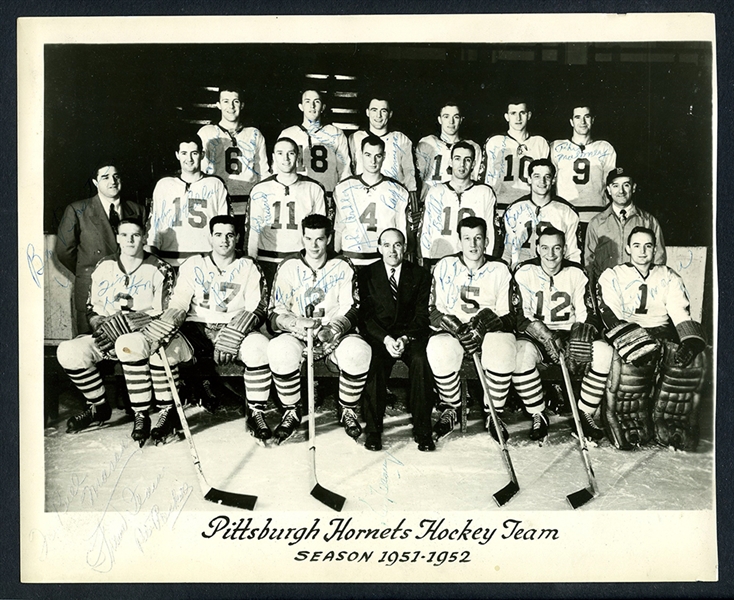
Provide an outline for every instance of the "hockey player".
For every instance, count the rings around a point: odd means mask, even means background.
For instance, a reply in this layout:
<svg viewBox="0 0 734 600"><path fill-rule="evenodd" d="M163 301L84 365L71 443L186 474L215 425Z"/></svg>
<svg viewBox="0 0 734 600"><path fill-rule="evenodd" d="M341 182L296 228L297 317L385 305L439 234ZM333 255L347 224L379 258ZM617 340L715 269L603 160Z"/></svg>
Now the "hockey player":
<svg viewBox="0 0 734 600"><path fill-rule="evenodd" d="M698 415L705 372L705 338L701 325L691 319L689 297L680 275L665 265L654 264L656 239L654 230L635 226L627 240L626 251L630 257L630 262L605 270L599 278L597 289L599 309L607 337L616 350L607 389L607 401L604 413L612 440L618 448L625 449L648 442L653 436L659 444L693 451L699 442ZM657 374L660 348L662 353Z"/></svg>
<svg viewBox="0 0 734 600"><path fill-rule="evenodd" d="M96 364L104 359L121 360L132 409L136 415L131 437L142 445L151 434L158 440L169 421L175 420L172 396L161 359L152 352L151 341L155 336L162 341L176 379L177 364L189 360L193 354L186 340L166 328L168 335L159 337L156 333L160 328L160 316L167 307L174 280L173 269L166 263L143 251L143 224L134 217L120 220L118 238L119 252L101 260L93 273L88 307L89 321L94 333L63 342L57 348L57 360L87 400L87 410L68 419L67 432L79 432L95 422L104 423L111 418L111 408L105 397L104 385ZM161 409L158 425L151 432L149 412L153 391Z"/></svg>
<svg viewBox="0 0 734 600"><path fill-rule="evenodd" d="M476 148L464 140L453 145L450 153L451 165L450 181L424 187L422 199L423 209L419 238L419 250L424 266L430 266L439 259L452 254L457 253L461 250L461 242L458 236L458 223L467 216L475 216L481 218L491 225L487 235L489 252L492 253L495 245L495 213L496 197L491 187L474 181L470 178L477 160Z"/></svg>
<svg viewBox="0 0 734 600"><path fill-rule="evenodd" d="M336 210L334 224L334 247L336 252L341 252L358 267L379 260L378 245L379 232L389 228L395 228L405 235L409 196L408 190L395 180L384 176L382 170L385 154L385 143L380 137L370 134L362 139L360 150L361 160L364 170L361 175L348 178L337 185L334 196Z"/></svg>
<svg viewBox="0 0 734 600"><path fill-rule="evenodd" d="M528 167L531 161L549 157L549 145L545 138L538 135L530 135L527 124L533 115L526 102L509 102L504 117L508 124L508 130L506 134L492 136L484 143L486 166L484 182L493 188L497 196L498 209L501 213L514 201L530 192L530 187Z"/></svg>
<svg viewBox="0 0 734 600"><path fill-rule="evenodd" d="M458 224L457 233L461 241L461 253L442 258L434 268L430 304L430 318L432 329L442 332L430 338L427 348L428 361L434 374L439 395L441 414L434 426L434 438L439 439L449 434L454 428L460 403L460 369L465 353L472 354L481 352L482 365L488 378L491 398L484 397L485 412L491 400L500 414L504 406L515 366L516 342L514 334L515 315L512 309L512 278L505 262L484 254L488 244L486 220L472 216L462 219ZM496 437L495 427L488 416L486 424L491 434ZM504 439L508 437L504 424L500 423Z"/></svg>
<svg viewBox="0 0 734 600"><path fill-rule="evenodd" d="M550 225L563 232L566 240L565 258L574 262L580 262L581 256L577 241L577 230L579 223L579 216L575 209L562 198L554 196L552 192L556 174L555 168L549 159L540 159L531 162L528 168L530 178L531 190L530 194L519 199L508 207L504 215L504 225L505 233L503 258L513 267L519 263L533 258L538 235L541 230Z"/></svg>
<svg viewBox="0 0 734 600"><path fill-rule="evenodd" d="M315 181L296 172L299 156L299 148L294 140L282 136L275 144L273 151L273 167L274 175L257 184L251 191L247 248L249 256L257 259L262 268L269 286L271 286L277 265L287 256L302 249L302 240L298 224L309 214L326 214L325 193L323 187Z"/></svg>
<svg viewBox="0 0 734 600"><path fill-rule="evenodd" d="M356 440L362 431L356 412L367 377L371 356L371 346L353 331L358 321L359 304L357 284L354 269L348 259L328 252L327 248L332 236L332 224L324 215L310 215L302 221L304 250L282 261L276 272L268 315L272 328L278 335L270 341L268 348L269 363L279 398L285 409L281 422L274 432L277 443L282 442L292 435L301 422L300 397L300 368L304 358L307 327L313 327L315 336L314 359L327 358L340 369L339 388L339 419L348 435ZM313 316L307 319L306 310L309 305L314 308Z"/></svg>
<svg viewBox="0 0 734 600"><path fill-rule="evenodd" d="M587 223L609 203L604 194L604 183L608 174L616 165L616 153L612 145L606 141L593 139L591 132L595 119L589 105L579 105L573 108L570 124L573 130L571 139L557 140L551 144L551 158L558 171L557 193L579 210L581 222Z"/></svg>
<svg viewBox="0 0 734 600"><path fill-rule="evenodd" d="M606 181L606 191L612 202L610 206L592 219L586 231L584 260L587 272L593 283L604 270L627 262L628 256L624 251L630 232L636 227L645 227L654 231L656 240L654 264L666 264L665 246L662 232L656 218L640 208L632 201L637 188L631 173L625 168L617 167L608 174Z"/></svg>
<svg viewBox="0 0 734 600"><path fill-rule="evenodd" d="M393 114L388 101L379 97L373 97L370 101L366 113L369 123L368 131L358 130L349 137L349 145L353 163L353 171L356 176L364 172L362 160L362 141L370 134L381 138L385 145L384 160L381 169L382 174L401 183L410 192L412 201L416 200L417 190L412 142L406 135L398 131L390 130L388 125Z"/></svg>
<svg viewBox="0 0 734 600"><path fill-rule="evenodd" d="M459 131L463 120L459 106L453 102L448 102L441 107L438 118L440 129L440 136L429 135L421 139L416 147L415 152L417 171L422 187L422 194L425 194L425 187L449 181L451 177L452 158L451 153L453 146L458 142L462 141ZM482 154L481 148L476 142L469 140L464 140L473 147L475 158L470 177L475 181L480 181L481 158Z"/></svg>
<svg viewBox="0 0 734 600"><path fill-rule="evenodd" d="M322 125L321 119L326 108L321 93L315 90L304 90L298 107L303 113L302 123L288 128L282 131L278 138L287 137L293 139L300 148L297 173L306 175L320 183L327 193L327 215L333 221L334 212L332 197L337 183L351 175L348 141L342 130L332 124Z"/></svg>
<svg viewBox="0 0 734 600"><path fill-rule="evenodd" d="M559 350L564 350L572 370L584 374L578 403L584 435L597 442L604 436L603 431L594 423L593 416L602 399L612 357L612 348L599 338L600 323L596 317L588 279L580 266L564 260L565 239L562 231L550 226L541 231L536 242L537 258L520 264L514 274L521 303L518 309L516 369L512 376L513 385L533 420L530 432L531 440L542 440L547 436L548 420L541 381L537 366L538 362L555 363L559 362Z"/></svg>
<svg viewBox="0 0 734 600"><path fill-rule="evenodd" d="M180 137L177 142L176 156L180 163L181 171L177 177L166 177L158 181L153 192L153 200L146 243L149 250L175 267L179 267L185 259L192 255L212 251L208 228L209 220L216 215L230 214L229 200L225 186L218 177L204 175L201 171L201 163L203 155L201 139L196 135Z"/></svg>
<svg viewBox="0 0 734 600"><path fill-rule="evenodd" d="M186 260L180 268L177 283L168 308L161 321L170 325L170 330L179 329L192 344L201 374L214 378L214 364L224 364L238 360L245 364L244 378L248 408L247 427L256 438L265 441L272 435L262 415L269 395L271 379L267 355L268 339L256 330L264 321L268 301L267 286L262 273L252 257L236 257L237 234L234 217L226 215L213 217L209 223L213 251L205 255L195 255Z"/></svg>
<svg viewBox="0 0 734 600"><path fill-rule="evenodd" d="M201 165L203 173L217 176L223 180L233 203L246 201L254 184L268 176L268 165L265 140L260 131L253 127L245 127L241 120L242 101L243 97L238 88L225 86L219 88L219 95L216 105L222 114L219 122L203 126L197 134L201 138L205 155Z"/></svg>

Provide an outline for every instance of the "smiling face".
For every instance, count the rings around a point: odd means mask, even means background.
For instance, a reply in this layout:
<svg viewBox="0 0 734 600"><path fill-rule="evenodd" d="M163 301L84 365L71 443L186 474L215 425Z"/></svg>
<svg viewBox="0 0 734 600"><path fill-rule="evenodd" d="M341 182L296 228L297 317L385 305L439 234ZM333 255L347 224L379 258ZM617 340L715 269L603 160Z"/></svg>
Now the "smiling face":
<svg viewBox="0 0 734 600"><path fill-rule="evenodd" d="M550 168L544 165L540 165L535 167L530 175L530 183L532 192L538 195L543 196L547 195L551 189L554 181L554 177Z"/></svg>
<svg viewBox="0 0 734 600"><path fill-rule="evenodd" d="M122 223L119 227L118 233L116 237L122 255L132 257L143 257L143 248L144 242L142 229L136 223Z"/></svg>
<svg viewBox="0 0 734 600"><path fill-rule="evenodd" d="M391 267L398 267L403 261L405 250L405 240L400 232L391 230L383 233L378 246L378 252L382 255L384 263Z"/></svg>
<svg viewBox="0 0 734 600"><path fill-rule="evenodd" d="M655 243L653 238L648 232L637 232L631 236L629 242L626 246L625 250L630 255L631 263L637 267L646 268L653 263L655 249Z"/></svg>
<svg viewBox="0 0 734 600"><path fill-rule="evenodd" d="M614 204L621 208L626 207L631 204L632 197L636 189L636 184L634 184L631 178L622 176L614 179L610 184L606 186L607 192Z"/></svg>
<svg viewBox="0 0 734 600"><path fill-rule="evenodd" d="M556 234L541 235L538 239L537 250L543 270L550 275L556 275L561 269L564 252L564 243L562 237Z"/></svg>
<svg viewBox="0 0 734 600"><path fill-rule="evenodd" d="M481 227L477 227L473 228L463 227L460 233L460 242L462 254L465 260L475 262L480 260L485 253L488 242L487 238Z"/></svg>
<svg viewBox="0 0 734 600"><path fill-rule="evenodd" d="M234 256L239 235L236 234L234 225L227 223L218 223L213 226L213 230L211 234L212 251L217 255L223 258L227 258Z"/></svg>
<svg viewBox="0 0 734 600"><path fill-rule="evenodd" d="M368 117L371 129L382 130L386 128L389 120L392 116L392 112L387 101L374 99L370 103L366 113Z"/></svg>
<svg viewBox="0 0 734 600"><path fill-rule="evenodd" d="M298 154L298 150L291 142L282 140L275 143L273 154L273 165L278 172L286 174L294 172L297 168Z"/></svg>
<svg viewBox="0 0 734 600"><path fill-rule="evenodd" d="M311 122L319 122L325 108L325 106L318 91L310 90L303 93L300 105L298 105L303 114L304 120Z"/></svg>
<svg viewBox="0 0 734 600"><path fill-rule="evenodd" d="M302 237L302 241L307 257L314 261L320 261L325 257L328 243L330 242L331 235L327 235L325 229L315 229L305 228Z"/></svg>
<svg viewBox="0 0 734 600"><path fill-rule="evenodd" d="M457 135L463 118L461 116L459 108L456 106L447 105L442 108L437 122L440 124L442 134L449 136Z"/></svg>
<svg viewBox="0 0 734 600"><path fill-rule="evenodd" d="M195 142L183 142L179 144L179 149L176 153L176 156L179 161L182 173L186 173L193 174L199 172L201 167L202 153L201 151Z"/></svg>
<svg viewBox="0 0 734 600"><path fill-rule="evenodd" d="M114 200L119 198L121 189L121 178L115 166L106 166L98 169L96 179L93 179L93 182L98 191L99 195L108 200Z"/></svg>
<svg viewBox="0 0 734 600"><path fill-rule="evenodd" d="M512 131L519 132L523 132L527 127L528 120L531 118L531 112L527 110L527 106L524 102L517 104L509 104L507 113L504 116L509 125L509 127Z"/></svg>
<svg viewBox="0 0 734 600"><path fill-rule="evenodd" d="M222 120L236 124L239 120L241 109L241 101L238 92L228 91L222 91L219 96L219 100L216 105L222 113Z"/></svg>

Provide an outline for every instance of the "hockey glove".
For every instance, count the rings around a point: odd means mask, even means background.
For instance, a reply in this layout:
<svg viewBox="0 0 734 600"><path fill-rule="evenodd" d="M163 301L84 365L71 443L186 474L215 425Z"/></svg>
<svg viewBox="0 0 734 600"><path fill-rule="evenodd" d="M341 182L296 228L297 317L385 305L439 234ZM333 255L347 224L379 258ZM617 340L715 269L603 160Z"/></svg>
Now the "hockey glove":
<svg viewBox="0 0 734 600"><path fill-rule="evenodd" d="M314 361L331 354L338 346L351 325L347 318L341 317L337 317L321 329L316 336L316 341L319 342L314 348ZM307 352L304 348L304 357Z"/></svg>
<svg viewBox="0 0 734 600"><path fill-rule="evenodd" d="M95 344L102 354L107 354L111 353L114 349L115 345L114 341L110 339L106 332L100 327L92 332L93 339Z"/></svg>
<svg viewBox="0 0 734 600"><path fill-rule="evenodd" d="M527 327L525 331L527 334L542 345L551 361L555 363L559 362L560 355L559 352L562 348L560 341L556 336L542 321L537 320L531 322Z"/></svg>
<svg viewBox="0 0 734 600"><path fill-rule="evenodd" d="M475 330L482 339L486 333L500 331L502 328L502 322L495 312L490 309L486 308L481 310L471 319L470 324L471 328Z"/></svg>
<svg viewBox="0 0 734 600"><path fill-rule="evenodd" d="M571 360L578 363L589 363L592 361L593 349L593 342L597 334L596 329L588 323L576 322L571 326L568 348L568 355Z"/></svg>
<svg viewBox="0 0 734 600"><path fill-rule="evenodd" d="M648 362L652 359L659 347L659 342L652 337L646 330L637 324L623 321L618 325L611 329L607 334L607 338L617 351L621 359L626 362L640 366Z"/></svg>
<svg viewBox="0 0 734 600"><path fill-rule="evenodd" d="M465 324L459 334L458 338L464 349L470 356L480 351L483 341L483 336L479 334L477 330L472 328Z"/></svg>
<svg viewBox="0 0 734 600"><path fill-rule="evenodd" d="M178 327L175 319L170 311L166 311L163 315L153 320L144 327L142 331L143 335L150 345L150 350L151 354L155 352L159 348L168 344L176 331Z"/></svg>
<svg viewBox="0 0 734 600"><path fill-rule="evenodd" d="M240 347L247 334L252 330L257 323L258 319L256 315L247 311L243 310L236 316L224 327L220 331L214 341L214 359L217 364L226 364L235 360L239 353Z"/></svg>
<svg viewBox="0 0 734 600"><path fill-rule="evenodd" d="M460 330L465 326L456 316L452 315L442 315L440 323L441 328L449 333L455 337L459 337Z"/></svg>
<svg viewBox="0 0 734 600"><path fill-rule="evenodd" d="M674 361L677 366L685 368L691 364L695 358L705 347L705 341L695 338L691 338L683 341L679 346L674 357Z"/></svg>

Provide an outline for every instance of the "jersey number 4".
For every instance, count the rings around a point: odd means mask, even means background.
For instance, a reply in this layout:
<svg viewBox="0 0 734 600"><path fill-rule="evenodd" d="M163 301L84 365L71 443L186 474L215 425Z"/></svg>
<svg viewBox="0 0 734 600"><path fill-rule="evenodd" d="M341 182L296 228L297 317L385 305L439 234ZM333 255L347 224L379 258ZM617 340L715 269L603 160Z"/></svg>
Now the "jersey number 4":
<svg viewBox="0 0 734 600"><path fill-rule="evenodd" d="M187 220L190 226L196 228L204 228L208 221L206 213L197 208L206 209L208 204L207 199L201 198L189 197L185 209L188 216ZM174 220L172 227L178 227L182 226L181 198L177 197L173 201L175 211Z"/></svg>

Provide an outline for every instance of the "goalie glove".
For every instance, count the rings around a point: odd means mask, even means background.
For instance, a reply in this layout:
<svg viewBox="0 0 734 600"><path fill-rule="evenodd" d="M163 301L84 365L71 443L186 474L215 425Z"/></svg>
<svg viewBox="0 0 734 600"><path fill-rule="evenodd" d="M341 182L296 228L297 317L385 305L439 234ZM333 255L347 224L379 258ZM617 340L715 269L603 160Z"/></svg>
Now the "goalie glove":
<svg viewBox="0 0 734 600"><path fill-rule="evenodd" d="M659 342L652 337L646 330L637 324L623 321L618 325L611 329L607 334L607 338L617 351L620 357L624 362L633 363L637 366L644 364L651 359L659 347Z"/></svg>
<svg viewBox="0 0 734 600"><path fill-rule="evenodd" d="M559 363L560 355L559 353L562 348L560 342L554 333L541 321L535 320L528 325L525 331L530 337L537 341L542 345L551 361L555 363Z"/></svg>
<svg viewBox="0 0 734 600"><path fill-rule="evenodd" d="M697 322L691 320L679 323L675 328L681 341L680 345L674 356L674 362L681 367L687 367L694 359L697 355L705 349L706 344L702 326Z"/></svg>
<svg viewBox="0 0 734 600"><path fill-rule="evenodd" d="M502 322L495 312L490 309L486 308L479 311L470 321L470 327L476 331L480 338L483 338L486 333L500 331L502 328Z"/></svg>
<svg viewBox="0 0 734 600"><path fill-rule="evenodd" d="M247 334L254 328L259 318L254 314L244 310L220 330L214 341L214 359L217 364L226 364L235 360L238 356L240 347Z"/></svg>

